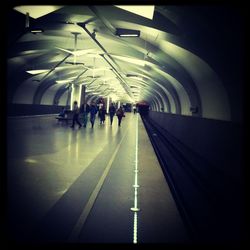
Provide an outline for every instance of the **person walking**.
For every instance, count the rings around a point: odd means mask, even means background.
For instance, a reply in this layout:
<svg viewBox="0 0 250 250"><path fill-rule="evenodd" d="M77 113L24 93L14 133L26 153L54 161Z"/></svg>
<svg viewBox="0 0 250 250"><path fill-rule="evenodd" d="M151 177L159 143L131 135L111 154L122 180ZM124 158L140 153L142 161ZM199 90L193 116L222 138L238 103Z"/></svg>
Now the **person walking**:
<svg viewBox="0 0 250 250"><path fill-rule="evenodd" d="M104 105L102 105L99 109L99 113L98 113L100 120L100 124L104 124L105 120L106 110Z"/></svg>
<svg viewBox="0 0 250 250"><path fill-rule="evenodd" d="M93 128L96 116L97 110L96 106L94 102L92 102L90 108L90 120L92 128Z"/></svg>
<svg viewBox="0 0 250 250"><path fill-rule="evenodd" d="M124 116L125 118L124 112L121 106L117 111L116 113L118 120L118 126L122 125L121 124L121 121Z"/></svg>
<svg viewBox="0 0 250 250"><path fill-rule="evenodd" d="M78 107L77 101L74 101L73 106L73 124L72 122L71 128L74 128L75 124L75 121L79 126L80 129L82 127L81 123L80 123L78 118L79 116L79 111L80 111Z"/></svg>
<svg viewBox="0 0 250 250"><path fill-rule="evenodd" d="M86 127L88 119L88 114L90 111L90 106L85 102L84 102L81 107L80 112L81 113L83 114L83 123L84 127Z"/></svg>
<svg viewBox="0 0 250 250"><path fill-rule="evenodd" d="M111 105L109 109L110 121L110 125L112 125L114 114L115 116L116 110L116 109L113 103L111 103Z"/></svg>

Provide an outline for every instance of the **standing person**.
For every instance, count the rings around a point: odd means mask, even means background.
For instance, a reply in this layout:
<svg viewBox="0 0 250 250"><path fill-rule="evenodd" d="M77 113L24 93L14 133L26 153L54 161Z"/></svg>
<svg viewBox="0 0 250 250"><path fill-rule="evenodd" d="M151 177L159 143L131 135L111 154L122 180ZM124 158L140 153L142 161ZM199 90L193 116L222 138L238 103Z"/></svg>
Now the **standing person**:
<svg viewBox="0 0 250 250"><path fill-rule="evenodd" d="M98 113L100 120L100 124L104 124L105 120L106 110L104 105L102 105L99 109L99 113Z"/></svg>
<svg viewBox="0 0 250 250"><path fill-rule="evenodd" d="M116 114L118 118L118 126L122 125L121 124L122 117L125 117L124 112L121 106L117 111Z"/></svg>
<svg viewBox="0 0 250 250"><path fill-rule="evenodd" d="M136 113L136 106L133 106L133 109L135 115Z"/></svg>
<svg viewBox="0 0 250 250"><path fill-rule="evenodd" d="M90 108L90 121L93 129L94 124L97 111L97 110L96 106L94 102L92 102Z"/></svg>
<svg viewBox="0 0 250 250"><path fill-rule="evenodd" d="M90 111L90 106L85 102L84 102L81 107L80 112L81 113L83 114L83 123L84 127L86 127L88 119L88 114Z"/></svg>
<svg viewBox="0 0 250 250"><path fill-rule="evenodd" d="M80 129L82 127L81 123L80 123L78 118L79 116L79 111L80 111L78 107L77 101L74 101L73 106L73 124L72 122L71 128L74 128L75 124L75 121L79 126Z"/></svg>
<svg viewBox="0 0 250 250"><path fill-rule="evenodd" d="M115 116L116 110L116 109L113 103L111 103L111 105L109 109L110 121L111 124L109 125L112 125L114 114Z"/></svg>

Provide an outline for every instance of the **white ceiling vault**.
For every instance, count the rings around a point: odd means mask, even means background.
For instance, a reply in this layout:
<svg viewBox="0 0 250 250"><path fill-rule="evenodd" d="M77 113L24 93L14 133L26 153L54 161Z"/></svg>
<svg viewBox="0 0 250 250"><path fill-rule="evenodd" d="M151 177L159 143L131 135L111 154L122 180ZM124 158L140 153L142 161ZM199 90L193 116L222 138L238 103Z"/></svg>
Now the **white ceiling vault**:
<svg viewBox="0 0 250 250"><path fill-rule="evenodd" d="M17 28L15 40L11 34L8 51L8 78L9 92L8 99L10 103L30 104L65 105L72 85L82 84L86 86L87 100L94 100L100 97L107 97L124 102L136 103L142 100L148 102L152 110L224 120L231 120L232 111L230 101L230 92L225 85L222 78L211 64L211 51L216 54L216 49L210 42L210 54L206 58L202 43L197 37L203 28L194 20L191 11L188 19L181 6L153 6L152 19L123 9L119 6L109 5L83 6L70 5L64 6L17 6L11 10L15 19L10 20L12 27ZM117 31L123 29L140 31L139 37L122 37L117 35ZM189 108L194 108L197 112L192 113ZM187 27L192 27L192 31L188 31Z"/></svg>

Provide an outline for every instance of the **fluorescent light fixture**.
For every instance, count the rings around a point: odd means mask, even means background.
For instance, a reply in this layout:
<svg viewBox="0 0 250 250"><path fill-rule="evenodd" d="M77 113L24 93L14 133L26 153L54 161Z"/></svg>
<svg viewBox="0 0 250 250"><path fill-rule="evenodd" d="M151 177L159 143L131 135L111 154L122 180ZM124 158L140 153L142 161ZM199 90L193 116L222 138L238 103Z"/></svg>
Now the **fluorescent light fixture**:
<svg viewBox="0 0 250 250"><path fill-rule="evenodd" d="M132 76L128 78L133 79L143 81L143 78L141 77L136 76Z"/></svg>
<svg viewBox="0 0 250 250"><path fill-rule="evenodd" d="M56 80L56 83L60 83L58 84L64 83L68 83L74 81L74 79L77 77L73 77L68 79L62 80Z"/></svg>
<svg viewBox="0 0 250 250"><path fill-rule="evenodd" d="M43 33L44 31L45 30L38 28L40 29L33 29L29 31L34 34L40 33Z"/></svg>
<svg viewBox="0 0 250 250"><path fill-rule="evenodd" d="M117 28L116 31L115 35L116 35L120 37L139 37L140 35L140 31L138 30L125 29L121 28Z"/></svg>
<svg viewBox="0 0 250 250"><path fill-rule="evenodd" d="M124 61L128 63L130 63L141 66L145 66L146 64L147 63L143 60L138 59L129 57L114 55L112 55L112 57L117 58L119 60Z"/></svg>
<svg viewBox="0 0 250 250"><path fill-rule="evenodd" d="M18 6L13 9L25 15L27 14L25 13L29 13L29 16L35 19L40 18L42 16L46 15L59 9L63 7L64 6L57 6L39 5L33 5L35 6L29 5L26 5L22 6Z"/></svg>
<svg viewBox="0 0 250 250"><path fill-rule="evenodd" d="M42 50L38 49L36 50L28 50L20 52L20 55L28 55L37 53L40 54L41 52L41 54L46 52L48 50L44 49L40 49Z"/></svg>
<svg viewBox="0 0 250 250"><path fill-rule="evenodd" d="M72 82L74 80L56 80L56 83L60 83L59 84Z"/></svg>
<svg viewBox="0 0 250 250"><path fill-rule="evenodd" d="M37 163L37 160L29 158L25 158L27 159L23 160L27 163Z"/></svg>
<svg viewBox="0 0 250 250"><path fill-rule="evenodd" d="M123 37L137 37L140 35L136 34L121 34L118 36Z"/></svg>
<svg viewBox="0 0 250 250"><path fill-rule="evenodd" d="M152 20L153 18L155 6L153 5L114 5L117 7L127 11L144 17Z"/></svg>
<svg viewBox="0 0 250 250"><path fill-rule="evenodd" d="M25 71L28 73L33 75L45 73L49 71L49 69L44 69L40 70L33 70Z"/></svg>
<svg viewBox="0 0 250 250"><path fill-rule="evenodd" d="M77 67L82 68L82 66L81 65L77 65L69 64L71 65L66 65L57 67L56 66L55 71L58 71L67 69L71 69L71 72L77 72L80 70L75 66L79 66Z"/></svg>

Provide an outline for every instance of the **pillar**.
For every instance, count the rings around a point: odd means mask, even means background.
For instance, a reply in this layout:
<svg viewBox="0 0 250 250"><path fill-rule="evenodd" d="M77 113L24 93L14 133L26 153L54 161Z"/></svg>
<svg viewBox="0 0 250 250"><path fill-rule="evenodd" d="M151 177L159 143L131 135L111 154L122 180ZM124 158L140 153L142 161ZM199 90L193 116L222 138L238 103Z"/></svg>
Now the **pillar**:
<svg viewBox="0 0 250 250"><path fill-rule="evenodd" d="M81 85L72 84L74 85L72 85L71 100L71 109L72 111L74 101L77 101L78 105L79 106L80 106L81 96Z"/></svg>
<svg viewBox="0 0 250 250"><path fill-rule="evenodd" d="M110 97L108 95L107 100L107 104L106 113L109 113L109 109L110 101Z"/></svg>
<svg viewBox="0 0 250 250"><path fill-rule="evenodd" d="M25 24L25 28L29 28L29 12L26 12Z"/></svg>
<svg viewBox="0 0 250 250"><path fill-rule="evenodd" d="M86 100L86 86L82 84L80 86L79 101L79 106L85 102Z"/></svg>

